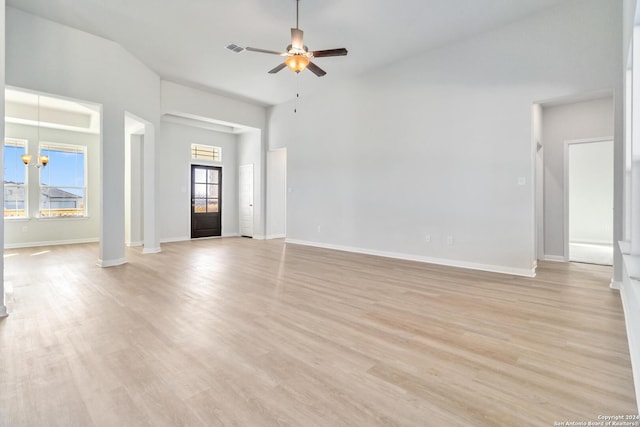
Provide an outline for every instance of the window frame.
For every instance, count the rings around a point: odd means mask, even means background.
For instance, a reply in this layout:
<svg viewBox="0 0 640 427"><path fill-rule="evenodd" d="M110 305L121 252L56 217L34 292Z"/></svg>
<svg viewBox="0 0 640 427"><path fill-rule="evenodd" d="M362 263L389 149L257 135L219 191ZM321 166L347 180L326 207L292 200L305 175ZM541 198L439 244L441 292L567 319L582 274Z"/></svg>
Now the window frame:
<svg viewBox="0 0 640 427"><path fill-rule="evenodd" d="M25 165L20 157L18 164L24 169L23 196L24 194L23 207L23 216L7 216L3 213L3 219L12 221L30 219L29 210L29 180L28 165ZM6 148L8 142L21 145L24 150L24 154L29 154L29 140L21 138L4 137L3 153L6 153L5 146ZM19 187L19 184L8 184L3 181L4 189L8 186ZM3 169L6 157L3 156ZM4 212L4 193L3 195L3 210ZM3 180L7 177L4 175ZM20 145L12 145L16 147Z"/></svg>
<svg viewBox="0 0 640 427"><path fill-rule="evenodd" d="M89 146L70 143L63 143L47 141L40 141L37 152L41 153L45 150L64 151L65 148L69 148L68 152L83 153L83 180L84 186L55 186L42 184L42 173L46 167L39 168L38 191L39 198L38 203L38 219L47 220L58 220L81 219L89 217L88 165L88 158ZM43 209L42 204L42 194L44 189L49 189L51 188L63 188L82 189L84 192L84 202L83 213L78 215L42 216ZM55 150L55 148L62 148L62 150ZM50 206L48 211L51 211Z"/></svg>
<svg viewBox="0 0 640 427"><path fill-rule="evenodd" d="M194 162L194 161L199 162L201 161L215 163L222 163L222 147L218 146L210 145L203 144L191 143L191 161ZM198 148L202 149L200 156L198 152ZM211 152L210 156L206 155Z"/></svg>

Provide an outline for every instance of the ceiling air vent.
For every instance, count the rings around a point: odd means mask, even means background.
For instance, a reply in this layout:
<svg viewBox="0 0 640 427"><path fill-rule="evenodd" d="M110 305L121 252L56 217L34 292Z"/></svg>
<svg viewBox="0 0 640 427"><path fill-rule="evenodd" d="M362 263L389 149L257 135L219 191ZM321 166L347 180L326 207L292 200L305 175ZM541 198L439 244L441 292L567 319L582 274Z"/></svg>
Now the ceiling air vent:
<svg viewBox="0 0 640 427"><path fill-rule="evenodd" d="M244 48L237 45L233 43L231 43L226 46L226 49L230 50L236 53L239 53L245 50Z"/></svg>

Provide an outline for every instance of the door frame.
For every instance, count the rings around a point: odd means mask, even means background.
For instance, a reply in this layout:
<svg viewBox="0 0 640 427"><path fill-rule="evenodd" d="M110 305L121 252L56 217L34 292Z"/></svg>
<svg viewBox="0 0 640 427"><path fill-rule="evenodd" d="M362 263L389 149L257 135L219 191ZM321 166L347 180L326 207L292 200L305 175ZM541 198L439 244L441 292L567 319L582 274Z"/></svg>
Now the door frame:
<svg viewBox="0 0 640 427"><path fill-rule="evenodd" d="M223 190L223 167L219 165L211 165L196 163L190 163L190 177L189 182L190 186L189 195L189 207L190 229L190 239L215 238L220 238L223 234L222 207L223 199L222 201ZM193 220L194 210L194 169L199 168L214 169L218 170L218 218L220 233L220 235L196 237L193 236L194 228Z"/></svg>

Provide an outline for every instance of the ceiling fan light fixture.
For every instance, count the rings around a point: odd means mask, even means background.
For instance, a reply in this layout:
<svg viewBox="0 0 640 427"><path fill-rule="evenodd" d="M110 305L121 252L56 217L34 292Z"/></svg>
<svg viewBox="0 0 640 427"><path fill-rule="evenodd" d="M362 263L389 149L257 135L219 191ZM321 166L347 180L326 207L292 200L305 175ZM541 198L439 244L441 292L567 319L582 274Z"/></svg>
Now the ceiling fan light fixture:
<svg viewBox="0 0 640 427"><path fill-rule="evenodd" d="M301 72L306 68L310 61L308 57L304 55L293 55L285 58L285 64L293 71L297 73Z"/></svg>
<svg viewBox="0 0 640 427"><path fill-rule="evenodd" d="M296 0L296 27L291 29L291 43L287 48L285 52L280 52L271 50L249 47L244 48L248 51L263 53L287 57L284 61L279 63L276 67L268 71L269 74L275 74L287 67L297 74L306 69L307 69L318 77L326 76L326 72L319 67L314 62L310 62L310 58L332 57L337 56L345 56L349 52L344 48L309 51L303 40L304 32L299 27L299 0Z"/></svg>

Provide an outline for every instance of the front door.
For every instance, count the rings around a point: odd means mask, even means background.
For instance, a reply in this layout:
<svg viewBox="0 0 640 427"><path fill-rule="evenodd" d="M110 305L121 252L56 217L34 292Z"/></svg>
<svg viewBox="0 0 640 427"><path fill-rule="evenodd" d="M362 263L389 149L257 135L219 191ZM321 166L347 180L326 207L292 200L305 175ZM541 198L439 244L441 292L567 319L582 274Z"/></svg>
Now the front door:
<svg viewBox="0 0 640 427"><path fill-rule="evenodd" d="M217 167L192 165L191 178L191 238L221 236L221 168Z"/></svg>

